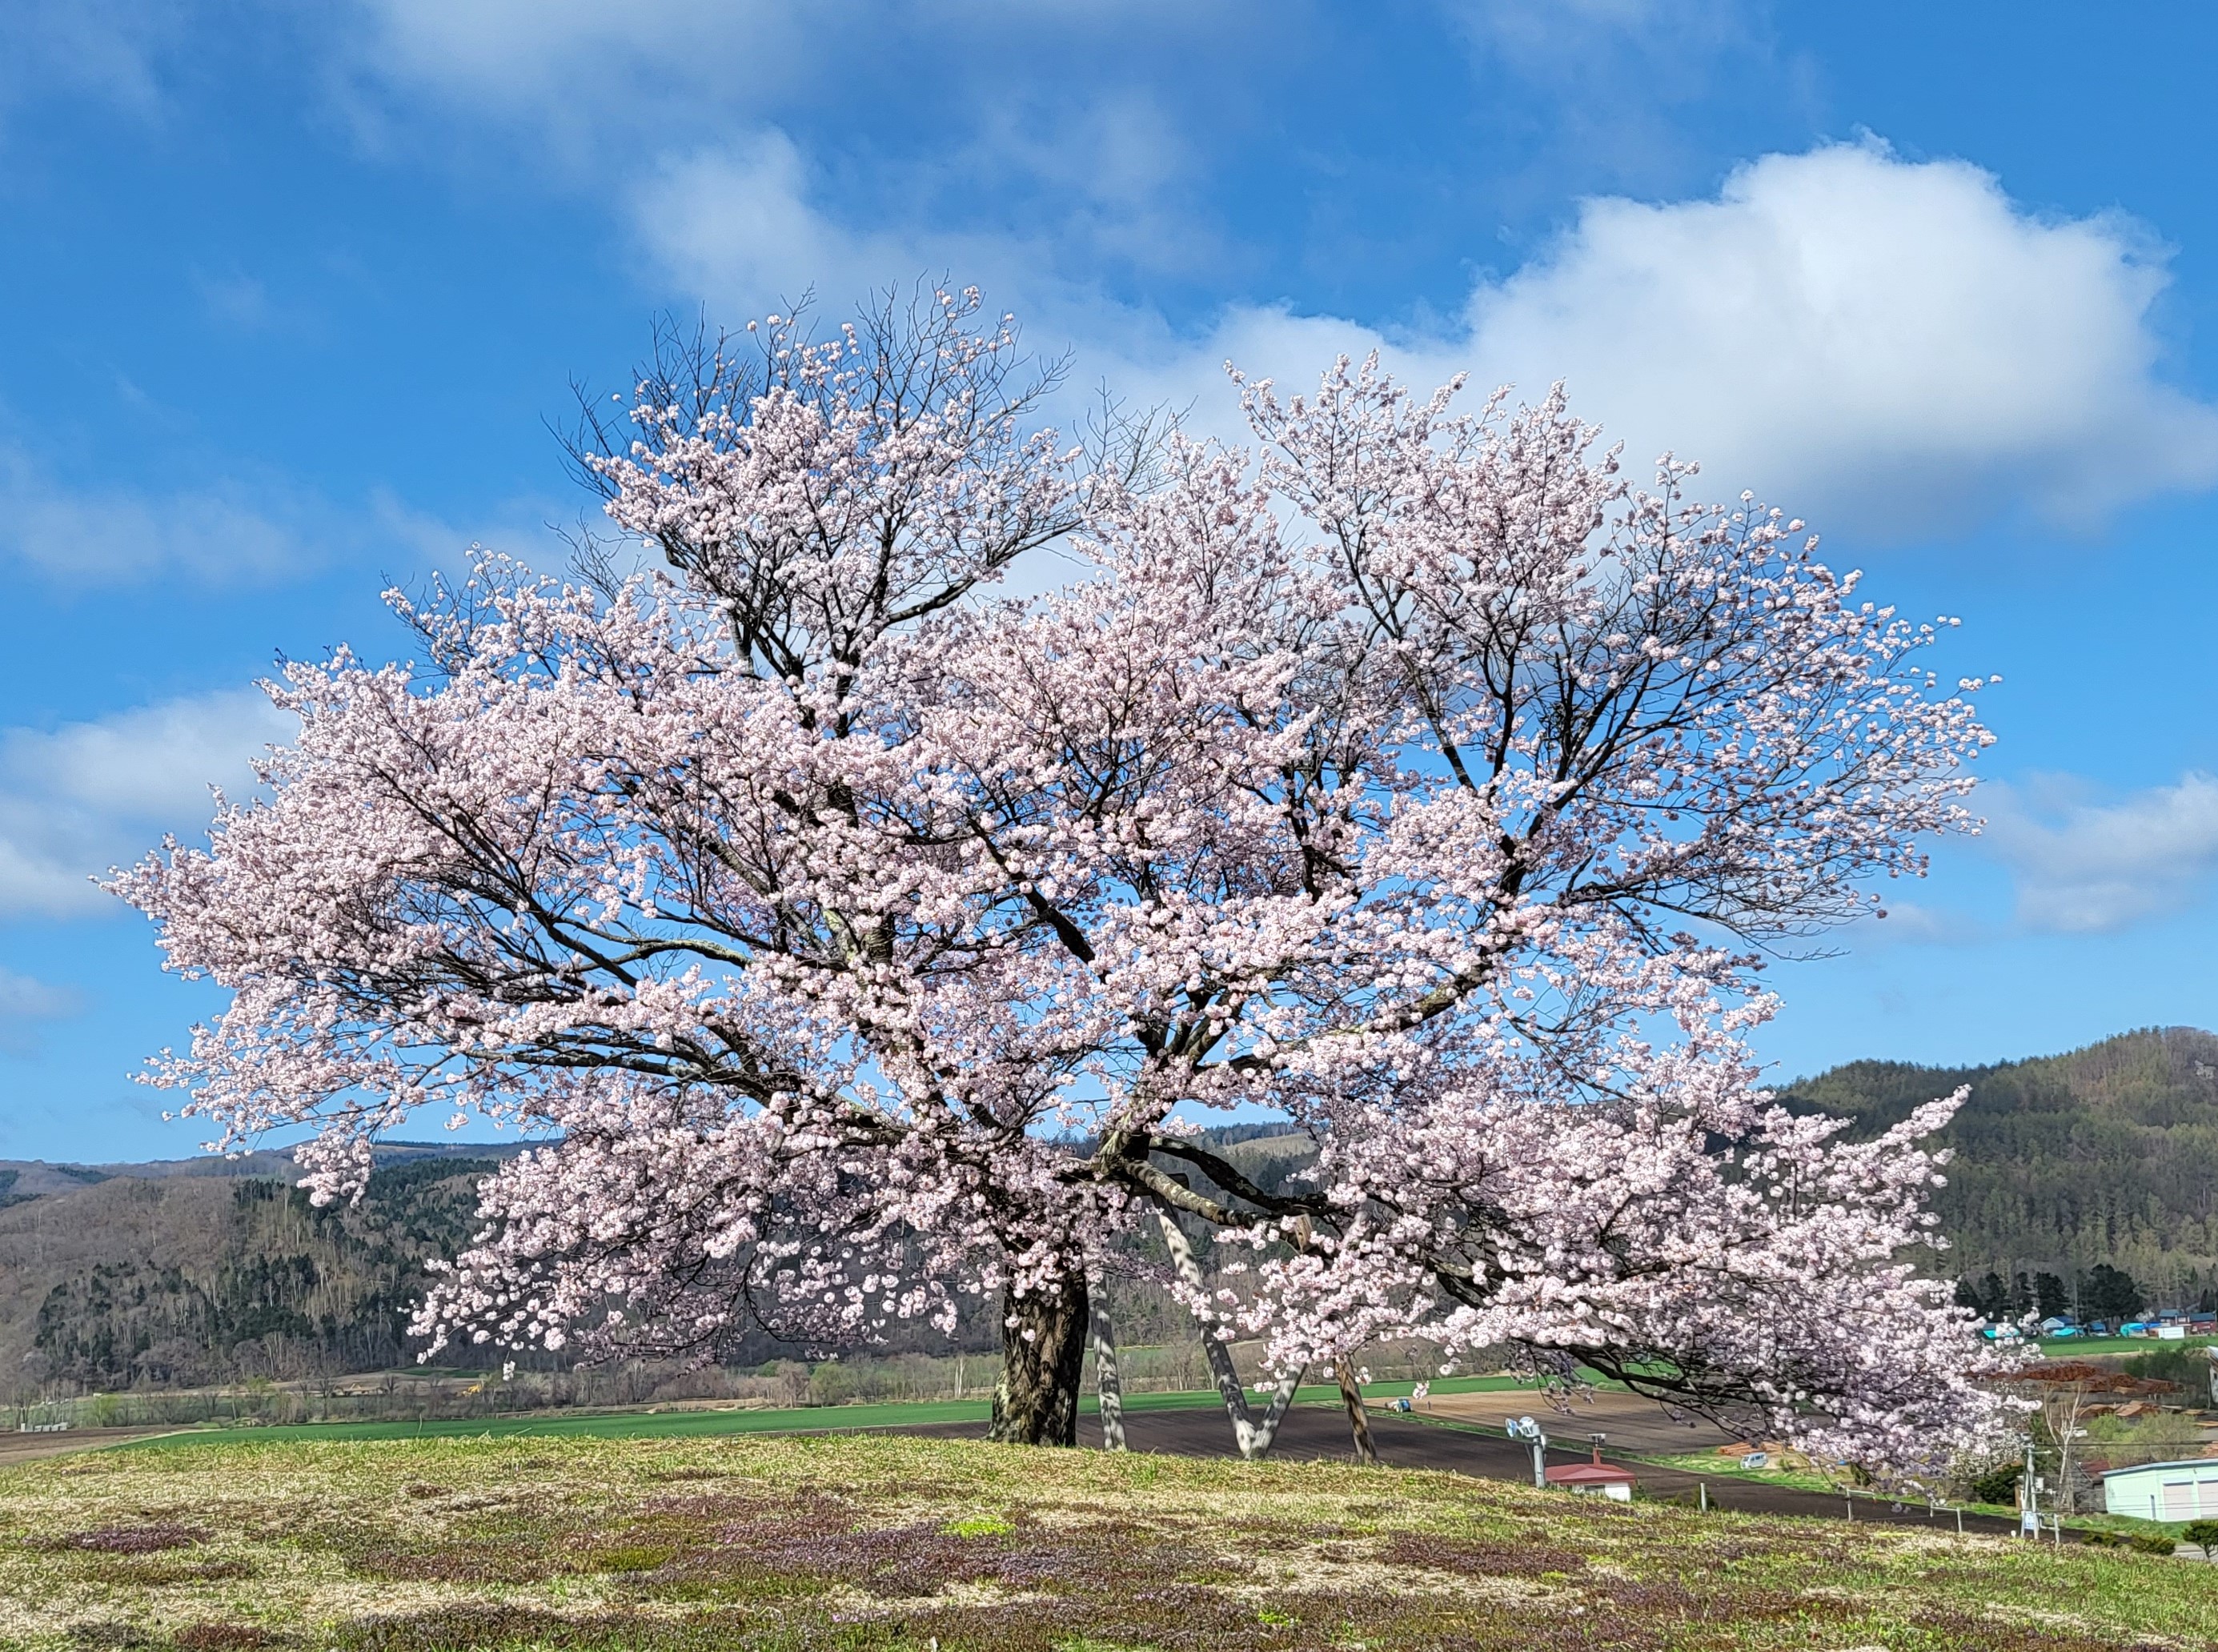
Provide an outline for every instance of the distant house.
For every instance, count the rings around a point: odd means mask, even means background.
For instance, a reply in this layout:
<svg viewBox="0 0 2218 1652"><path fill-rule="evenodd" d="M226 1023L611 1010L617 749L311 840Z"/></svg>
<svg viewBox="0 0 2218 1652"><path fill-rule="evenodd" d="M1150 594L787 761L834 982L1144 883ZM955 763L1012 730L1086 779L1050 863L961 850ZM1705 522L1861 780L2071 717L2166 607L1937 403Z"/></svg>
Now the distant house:
<svg viewBox="0 0 2218 1652"><path fill-rule="evenodd" d="M1546 1484L1578 1494L1602 1495L1613 1500L1630 1502L1637 1482L1635 1476L1629 1470L1602 1462L1600 1442L1595 1443L1590 1463L1551 1467L1546 1469Z"/></svg>
<svg viewBox="0 0 2218 1652"><path fill-rule="evenodd" d="M2175 1521L2218 1518L2218 1459L2199 1458L2141 1464L2112 1469L2102 1476L2105 1513L2157 1520Z"/></svg>

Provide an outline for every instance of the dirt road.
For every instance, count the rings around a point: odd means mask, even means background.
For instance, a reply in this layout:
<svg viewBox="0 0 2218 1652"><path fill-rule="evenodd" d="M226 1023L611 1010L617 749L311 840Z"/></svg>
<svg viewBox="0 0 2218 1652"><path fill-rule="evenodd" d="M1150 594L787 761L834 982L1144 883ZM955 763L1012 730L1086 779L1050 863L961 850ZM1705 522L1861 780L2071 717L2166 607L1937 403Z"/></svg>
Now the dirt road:
<svg viewBox="0 0 2218 1652"><path fill-rule="evenodd" d="M169 1428L72 1428L69 1430L0 1432L0 1469L42 1457L70 1453L177 1432Z"/></svg>

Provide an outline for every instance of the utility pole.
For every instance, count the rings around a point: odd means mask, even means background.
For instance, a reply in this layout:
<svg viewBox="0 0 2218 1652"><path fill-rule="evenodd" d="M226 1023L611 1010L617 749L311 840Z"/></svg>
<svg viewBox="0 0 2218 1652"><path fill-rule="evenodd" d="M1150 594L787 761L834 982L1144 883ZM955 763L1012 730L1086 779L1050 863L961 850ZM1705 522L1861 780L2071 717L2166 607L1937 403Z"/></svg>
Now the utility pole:
<svg viewBox="0 0 2218 1652"><path fill-rule="evenodd" d="M1533 1482L1536 1488L1546 1489L1545 1452L1548 1442L1547 1437L1539 1423L1527 1414L1509 1424L1507 1431L1510 1438L1527 1441L1532 1452Z"/></svg>

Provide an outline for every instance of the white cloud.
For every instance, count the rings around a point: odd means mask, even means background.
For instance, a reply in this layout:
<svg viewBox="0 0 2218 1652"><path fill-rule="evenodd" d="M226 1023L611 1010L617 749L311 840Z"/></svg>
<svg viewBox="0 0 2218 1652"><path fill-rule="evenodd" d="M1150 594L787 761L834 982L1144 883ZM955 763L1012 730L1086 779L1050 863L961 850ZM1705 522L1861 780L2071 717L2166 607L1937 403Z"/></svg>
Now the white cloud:
<svg viewBox="0 0 2218 1652"><path fill-rule="evenodd" d="M1992 176L1961 161L1910 164L1869 143L1768 157L1735 170L1715 199L1651 205L1618 198L1587 201L1571 229L1535 263L1472 295L1467 352L1479 375L1536 390L1566 378L1578 405L1605 418L1640 461L1667 447L1702 461L1713 486L1755 490L1806 515L1850 511L1864 522L1905 529L2023 500L2048 516L2086 521L2153 492L2207 487L2218 475L2218 411L2163 384L2151 310L2165 282L2161 257L2131 225L2111 218L2048 220L2018 207Z"/></svg>
<svg viewBox="0 0 2218 1652"><path fill-rule="evenodd" d="M747 295L753 306L796 300L813 287L846 300L889 279L914 278L919 249L895 236L846 229L809 204L806 163L792 140L780 130L767 129L722 146L664 159L634 201L637 231L660 260L683 281L703 293Z"/></svg>
<svg viewBox="0 0 2218 1652"><path fill-rule="evenodd" d="M1026 304L1031 317L1097 343L1150 319L1102 298L1088 271L1074 278L1064 269L1087 265L1087 250L1113 249L1122 259L1155 268L1191 263L1207 236L1184 230L1160 200L1175 174L1176 140L1129 102L1069 111L1065 125L1048 133L1005 125L972 145L970 156L981 172L1000 164L1022 167L1057 199L1051 216L1033 236L882 220L854 226L821 204L820 180L805 153L784 130L770 127L701 149L665 155L630 197L634 230L661 266L692 291L750 316L813 290L835 312L870 291L945 276ZM919 189L928 193L932 176L920 175Z"/></svg>
<svg viewBox="0 0 2218 1652"><path fill-rule="evenodd" d="M770 296L835 282L837 272L808 257L919 240L984 259L1013 223L1023 225L1029 263L1097 272L1106 260L1136 269L1191 271L1221 249L1195 204L1206 145L1195 134L1264 95L1250 80L1281 39L1257 0L958 0L924 9L889 0L356 0L361 21L342 47L342 95L365 143L383 151L446 144L449 120L526 137L525 166L565 183L623 199L688 268L707 257L728 269L734 235L757 226L791 238L753 242L745 258L768 278ZM803 133L809 160L828 168L854 229L818 246L825 226L778 214L813 173L785 135ZM716 205L708 224L670 223L653 204L691 199ZM904 257L887 279L913 280L923 265ZM960 277L981 281L992 271L966 266Z"/></svg>
<svg viewBox="0 0 2218 1652"><path fill-rule="evenodd" d="M365 25L353 35L356 65L377 81L418 91L473 113L520 119L549 134L571 162L583 161L610 127L691 122L702 116L757 109L831 71L841 53L826 48L858 8L848 0L832 0L809 16L798 6L766 0L655 0L621 4L597 0L361 0Z"/></svg>
<svg viewBox="0 0 2218 1652"><path fill-rule="evenodd" d="M821 205L807 158L783 131L767 129L709 150L666 158L633 201L635 231L661 266L726 320L760 315L814 291L820 312L838 317L857 300L889 287L907 288L920 279L980 286L994 305L1022 305L1022 320L1051 354L1070 342L1089 345L1078 377L1091 387L1106 369L1120 394L1135 358L1150 350L1170 358L1174 374L1192 373L1158 317L1107 300L1091 282L1060 276L1050 242L957 231L852 227Z"/></svg>
<svg viewBox="0 0 2218 1652"><path fill-rule="evenodd" d="M2019 919L2035 929L2082 932L2112 931L2172 913L2203 900L2218 881L2218 777L2191 771L2173 785L2148 789L2116 802L2092 802L2077 783L2054 780L2020 789L1992 783L1980 789L1990 818L1985 840L2015 874Z"/></svg>
<svg viewBox="0 0 2218 1652"><path fill-rule="evenodd" d="M1022 131L1029 113L1061 129L1047 175L1079 159L1073 148L1136 100L1103 82L1159 80L1193 70L1195 57L1254 63L1257 0L950 0L928 7L875 0L356 0L360 23L347 34L345 66L370 96L355 103L364 136L383 145L418 142L408 112L389 107L391 96L531 133L534 163L604 177L612 157L627 170L639 158L698 150L767 123L827 116L852 137L870 123L839 114L856 102L897 111L925 164L874 152L868 164L877 176L923 172L963 187L979 182L977 164L1022 167L1041 133ZM1085 157L1100 164L1085 187L1130 188L1171 113L1158 108L1152 127L1113 134L1110 146L1085 143ZM889 193L912 207L917 194L902 175Z"/></svg>
<svg viewBox="0 0 2218 1652"><path fill-rule="evenodd" d="M266 746L288 739L296 726L257 690L238 690L180 698L46 732L18 727L0 732L0 918L81 916L105 912L115 906L90 880L152 847L164 831L187 832L212 815L211 783L239 795L253 784L249 762Z"/></svg>
<svg viewBox="0 0 2218 1652"><path fill-rule="evenodd" d="M1143 52L1167 30L1184 34L1215 17L1255 10L1245 0L949 0L926 9L876 0L359 0L369 26L359 38L364 64L383 77L476 104L493 98L508 112L552 118L561 106L636 100L660 108L665 121L681 115L685 88L721 113L760 107L854 75L858 49L898 47L908 63L930 59L942 73L998 56L1001 45L1018 51L1063 34L1106 35L1124 50Z"/></svg>
<svg viewBox="0 0 2218 1652"><path fill-rule="evenodd" d="M1197 404L1200 424L1228 429L1223 361L1299 384L1342 351L1381 350L1395 370L1428 387L1466 369L1478 389L1511 382L1528 399L1565 379L1575 410L1625 442L1637 477L1666 449L1703 464L1702 491L1727 498L1744 488L1828 527L1904 534L2027 510L2083 526L2135 499L2218 481L2218 411L2164 383L2153 309L2166 281L2161 256L2131 224L2112 218L2048 220L2018 207L1990 174L1960 161L1908 163L1872 143L1767 157L1735 170L1715 197L1653 205L1616 197L1587 201L1565 232L1520 271L1477 286L1459 326L1423 336L1277 306L1232 306L1206 337L1179 339L1151 311L1112 302L1024 239L851 228L815 200L805 157L774 131L726 149L667 163L636 201L639 233L663 264L716 309L752 314L813 284L831 308L871 285L947 270L1019 309L1038 337L1078 343L1080 381L1106 381L1132 399Z"/></svg>
<svg viewBox="0 0 2218 1652"><path fill-rule="evenodd" d="M309 577L342 560L406 579L434 567L450 571L467 566L473 543L524 555L544 547L547 524L575 503L522 498L506 500L469 526L458 525L408 504L388 489L375 488L361 505L349 509L280 478L264 476L251 483L226 480L203 488L165 492L126 486L65 485L46 464L23 449L0 444L0 556L60 585L110 585L177 574L214 587L275 584Z"/></svg>

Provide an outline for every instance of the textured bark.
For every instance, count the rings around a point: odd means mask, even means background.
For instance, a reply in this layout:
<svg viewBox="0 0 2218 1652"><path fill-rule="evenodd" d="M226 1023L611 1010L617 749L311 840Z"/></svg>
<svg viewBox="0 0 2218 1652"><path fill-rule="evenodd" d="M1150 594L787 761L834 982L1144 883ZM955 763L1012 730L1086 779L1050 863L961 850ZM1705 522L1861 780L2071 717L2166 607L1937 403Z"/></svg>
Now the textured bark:
<svg viewBox="0 0 2218 1652"><path fill-rule="evenodd" d="M1082 1275L1063 1278L1056 1289L1004 1296L1003 1366L995 1392L988 1439L1001 1443L1075 1446L1081 1383L1089 1317L1087 1290Z"/></svg>
<svg viewBox="0 0 2218 1652"><path fill-rule="evenodd" d="M1234 1429L1236 1442L1243 1460L1254 1461L1266 1456L1302 1377L1299 1370L1287 1374L1277 1383L1269 1408L1260 1420L1255 1417L1228 1346L1209 1327L1204 1327L1203 1341L1206 1360ZM1203 1278L1186 1236L1170 1215L1159 1211L1157 1216L1174 1266L1189 1287L1198 1292L1203 1289Z"/></svg>
<svg viewBox="0 0 2218 1652"><path fill-rule="evenodd" d="M1113 1324L1106 1309L1097 1306L1094 1310L1092 1343L1096 1360L1096 1374L1104 1451L1121 1451L1127 1449L1122 1412L1121 1377L1118 1361Z"/></svg>
<svg viewBox="0 0 2218 1652"><path fill-rule="evenodd" d="M1358 1461L1368 1465L1378 1465L1381 1461L1368 1424L1367 1415L1352 1363L1343 1353L1335 1361L1335 1371L1349 1420Z"/></svg>

